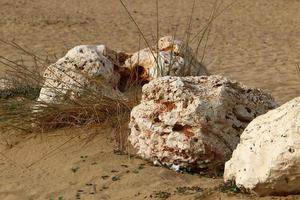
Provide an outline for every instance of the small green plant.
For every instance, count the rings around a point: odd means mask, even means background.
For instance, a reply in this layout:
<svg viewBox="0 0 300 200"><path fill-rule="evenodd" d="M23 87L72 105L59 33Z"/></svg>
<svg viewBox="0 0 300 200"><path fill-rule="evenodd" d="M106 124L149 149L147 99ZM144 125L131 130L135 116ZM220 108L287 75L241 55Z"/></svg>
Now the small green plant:
<svg viewBox="0 0 300 200"><path fill-rule="evenodd" d="M240 193L244 190L239 188L239 186L238 188L234 181L228 181L224 183L222 183L222 184L218 186L217 190L223 193Z"/></svg>
<svg viewBox="0 0 300 200"><path fill-rule="evenodd" d="M155 191L153 195L154 198L161 199L166 199L170 197L171 195L171 193L164 191Z"/></svg>
<svg viewBox="0 0 300 200"><path fill-rule="evenodd" d="M185 187L177 187L176 189L176 193L183 194L193 194L198 193L203 191L203 189L197 186L189 187L183 186Z"/></svg>
<svg viewBox="0 0 300 200"><path fill-rule="evenodd" d="M113 176L112 179L112 181L117 181L121 180L120 176Z"/></svg>
<svg viewBox="0 0 300 200"><path fill-rule="evenodd" d="M27 99L32 99L30 100L36 99L39 95L41 87L40 86L36 86L24 85L23 86L19 86L9 89L0 91L0 99L7 99L17 97L23 97Z"/></svg>

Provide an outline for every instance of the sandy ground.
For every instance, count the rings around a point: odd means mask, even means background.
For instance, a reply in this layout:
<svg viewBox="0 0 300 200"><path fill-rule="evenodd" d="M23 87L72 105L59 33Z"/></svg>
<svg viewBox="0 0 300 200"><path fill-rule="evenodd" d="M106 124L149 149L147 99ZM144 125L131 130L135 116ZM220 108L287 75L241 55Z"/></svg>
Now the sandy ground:
<svg viewBox="0 0 300 200"><path fill-rule="evenodd" d="M0 134L3 141L0 142L0 200L49 199L105 199L159 199L158 191L171 193L170 199L259 199L253 195L229 194L220 193L215 188L222 182L221 178L212 179L197 175L181 174L162 168L152 166L144 161L124 155L118 155L113 152L114 146L111 130L98 130L94 128L77 130L59 130L48 135L38 134L37 137L25 140L9 138ZM300 63L300 0L239 0L214 21L204 61L211 73L224 75L243 82L247 85L262 88L272 93L280 104L300 95L300 79L296 72L296 63ZM106 44L112 48L133 52L139 48L139 34L118 0L6 0L0 0L0 39L15 42L41 56L52 55L61 55L73 46L81 44ZM159 15L160 35L171 35L175 33L180 37L186 28L193 0L160 0ZM127 0L126 4L149 41L156 37L155 0ZM196 5L191 30L192 35L197 33L207 22L214 0L198 0ZM15 49L0 43L0 55L13 59L26 58ZM177 192L176 187L195 186L202 188L204 192L197 191ZM83 139L92 133L98 133L96 137L88 143ZM274 197L260 199L298 199L294 196L284 198ZM9 143L21 142L10 148L6 145L6 138ZM234 1L224 0L224 6ZM1 74L6 70L0 65ZM196 46L195 41L192 46Z"/></svg>
<svg viewBox="0 0 300 200"><path fill-rule="evenodd" d="M153 166L145 161L125 155L120 155L112 150L114 149L113 137L110 130L94 129L60 130L50 134L53 136L39 136L21 143L10 149L2 149L0 160L0 200L51 199L55 200L60 199L73 199L94 200L124 199L122 200L161 199L158 192L165 192L170 193L170 200L192 200L200 199L215 200L219 199L234 200L243 200L258 199L255 195L233 194L227 194L219 192L217 188L222 182L222 178L209 178L204 176L178 173L165 168ZM277 197L267 198L259 198L263 200L280 199L298 200L296 196L290 196L285 198ZM185 187L198 187L193 190L188 190L180 193ZM88 139L91 133L97 133L97 136L92 140Z"/></svg>

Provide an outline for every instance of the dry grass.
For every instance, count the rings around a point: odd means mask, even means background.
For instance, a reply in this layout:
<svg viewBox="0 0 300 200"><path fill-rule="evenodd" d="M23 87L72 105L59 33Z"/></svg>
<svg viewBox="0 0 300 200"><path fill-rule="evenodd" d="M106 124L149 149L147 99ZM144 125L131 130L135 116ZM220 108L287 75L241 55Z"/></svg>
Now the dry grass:
<svg viewBox="0 0 300 200"><path fill-rule="evenodd" d="M191 71L193 59L197 58L201 64L204 62L205 54L207 47L211 30L214 20L224 12L232 7L236 2L234 2L224 6L224 2L221 0L215 0L207 24L205 25L193 35L191 31L193 24L193 19L194 11L196 4L196 0L192 0L191 10L189 14L188 20L186 23L186 28L185 33L183 37L183 51L184 59L189 65L183 66L188 72ZM151 43L147 40L146 35L141 28L130 11L130 8L126 4L124 0L119 0L124 9L128 15L133 24L135 25L140 37L141 37L146 45L150 49L156 49L156 53L151 52L153 57L156 61L157 71L161 73L163 72L162 68L163 64L158 51L158 42L160 37L159 14L160 11L159 6L159 0L155 0L156 32L156 38L153 40L157 43L154 47L149 44ZM196 57L191 57L189 53L189 48L188 48L191 43L195 43L196 45L195 53ZM177 36L177 27L173 33L169 34L173 36L173 43L178 39ZM173 57L171 57L170 65L168 74L160 74L163 75L169 75L172 65L176 62L172 61ZM173 55L173 48L171 51L171 55Z"/></svg>
<svg viewBox="0 0 300 200"><path fill-rule="evenodd" d="M0 39L0 42L13 48L17 51L26 55L27 60L31 60L32 65L28 65L22 58L16 62L0 55L0 64L4 65L7 70L5 79L11 82L13 86L11 89L0 92L0 118L2 134L13 129L21 130L22 133L43 133L56 128L78 126L96 125L105 127L109 126L114 128L117 142L122 150L126 145L128 131L121 131L127 129L131 109L138 104L141 94L141 85L135 81L130 80L130 84L126 83L126 89L122 97L111 89L105 93L90 89L85 89L83 97L75 100L67 99L63 102L59 104L54 104L40 105L42 112L33 112L33 107L37 104L36 100L43 85L44 81L41 71L57 60L56 56L49 56L43 57L35 54L27 50L14 42L7 42ZM190 42L196 42L197 46L196 52L197 56L202 46L200 57L202 62L204 58L205 51L213 22L217 17L232 5L232 4L222 9L222 1L216 0L207 24L193 36L191 34L192 22L196 1L194 0L191 9L190 15L185 33L185 40L186 52ZM148 47L151 48L150 44L147 40L143 32L133 17L124 1L119 0L131 20L136 26L139 33L139 38L142 38ZM156 43L160 37L159 22L159 1L156 0L156 16L157 20ZM103 88L103 84L96 79L91 81ZM157 54L156 62L158 67L160 67L159 59L159 54ZM130 74L131 77L137 77L137 74ZM174 34L174 41L176 38L176 29Z"/></svg>
<svg viewBox="0 0 300 200"><path fill-rule="evenodd" d="M42 58L26 50L20 46L13 43L5 43L26 54L27 58L34 60L35 66L28 65L23 62L14 61L4 57L0 57L0 63L6 67L7 71L5 79L10 83L8 89L0 91L0 126L3 135L14 130L19 130L17 134L40 133L44 133L54 129L65 127L99 126L107 128L113 128L116 140L122 150L125 148L128 131L120 131L127 130L128 121L131 109L139 102L141 92L141 87L131 80L130 84L126 84L126 91L120 97L120 93L110 88L105 87L105 93L101 90L85 89L82 98L72 99L65 99L65 101L58 104L44 104L36 101L39 95L40 90L43 85L44 80L40 72L47 65L52 61L47 62ZM103 83L95 78L94 80L90 80L96 88L104 88ZM56 88L51 88L55 90L59 93Z"/></svg>

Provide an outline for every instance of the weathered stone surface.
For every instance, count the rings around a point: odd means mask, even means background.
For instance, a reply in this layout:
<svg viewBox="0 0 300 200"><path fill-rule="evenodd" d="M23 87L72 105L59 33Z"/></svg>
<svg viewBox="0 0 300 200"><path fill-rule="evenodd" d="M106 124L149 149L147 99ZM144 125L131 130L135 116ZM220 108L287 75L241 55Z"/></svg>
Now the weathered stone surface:
<svg viewBox="0 0 300 200"><path fill-rule="evenodd" d="M99 90L104 90L106 87L116 89L119 83L120 77L119 73L114 69L116 65L120 64L120 60L126 60L118 58L123 57L123 53L114 52L103 45L96 46L88 45L80 45L82 46L77 46L70 50L63 58L59 59L56 63L49 66L46 70L44 74L45 81L39 96L38 101L46 103L58 103L67 98L74 99L78 98L84 91ZM103 84L99 84L100 81Z"/></svg>
<svg viewBox="0 0 300 200"><path fill-rule="evenodd" d="M228 159L230 159L232 153L239 141L240 134L251 120L257 116L262 114L275 107L276 105L272 97L258 89L251 89L237 82L229 80L220 76L177 77L166 76L154 80L144 86L142 100L138 106L134 107L131 113L131 120L129 125L131 132L129 139L131 143L137 150L138 155L144 158L167 165L174 165L178 166L199 169L205 168L214 169L221 168Z"/></svg>
<svg viewBox="0 0 300 200"><path fill-rule="evenodd" d="M231 159L226 163L224 177L225 181L230 180L234 180L238 186L251 190L260 195L270 195L276 194L280 195L296 193L300 193L300 96L290 101L278 108L256 118L247 126L241 136L241 140L233 154Z"/></svg>
<svg viewBox="0 0 300 200"><path fill-rule="evenodd" d="M186 76L192 76L207 75L208 73L206 67L197 60L197 57L194 52L193 49L184 42L180 40L178 40L171 36L166 36L161 38L160 37L158 44L159 51L169 51L174 52L174 54L179 56L183 58L185 62L185 67L183 68L183 72L180 72Z"/></svg>
<svg viewBox="0 0 300 200"><path fill-rule="evenodd" d="M0 91L2 91L9 90L14 88L14 86L13 82L7 79L1 78L0 81Z"/></svg>
<svg viewBox="0 0 300 200"><path fill-rule="evenodd" d="M158 51L156 46L152 48L147 48L134 53L131 57L126 60L124 67L131 70L131 71L139 71L139 77L141 80L145 80L149 81L159 77L170 75L171 76L188 76L207 75L207 71L205 67L198 61L191 48L187 46L181 41L177 40L170 36L160 38L158 42ZM141 68L138 70L136 68Z"/></svg>

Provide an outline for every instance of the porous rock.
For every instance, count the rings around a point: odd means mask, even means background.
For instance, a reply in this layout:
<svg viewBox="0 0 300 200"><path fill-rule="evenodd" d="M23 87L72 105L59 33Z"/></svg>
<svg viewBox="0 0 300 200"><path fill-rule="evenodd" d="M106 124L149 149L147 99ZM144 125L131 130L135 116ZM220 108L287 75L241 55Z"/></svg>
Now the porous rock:
<svg viewBox="0 0 300 200"><path fill-rule="evenodd" d="M174 53L174 54L183 58L185 62L185 65L181 73L185 76L193 76L204 75L208 75L208 72L206 68L202 63L198 61L197 56L193 50L188 44L188 43L176 39L172 36L167 36L160 38L158 42L158 47L159 51L175 52Z"/></svg>
<svg viewBox="0 0 300 200"><path fill-rule="evenodd" d="M224 177L225 181L232 180L236 182L237 186L251 190L262 196L269 195L284 195L300 193L300 96L288 102L276 109L270 111L254 119L247 127L241 136L241 140L233 154L231 159L226 163Z"/></svg>
<svg viewBox="0 0 300 200"><path fill-rule="evenodd" d="M100 45L96 46L92 45L80 45L82 46L77 46L68 51L66 55L55 63L49 66L44 73L45 81L40 93L38 100L39 102L48 103L58 103L67 98L72 99L76 99L81 96L84 91L103 90L107 88L117 90L120 78L120 76L115 69L119 62L124 62L126 58L123 59L124 53L118 53L108 48L104 45Z"/></svg>
<svg viewBox="0 0 300 200"><path fill-rule="evenodd" d="M175 165L182 168L197 169L206 169L213 170L222 168L225 162L230 158L232 153L239 141L240 135L249 122L257 116L262 114L275 107L276 104L270 95L258 89L251 89L239 83L220 76L177 77L166 76L154 80L143 86L143 93L141 103L132 109L129 127L131 130L129 140L139 155L143 158L152 160L168 166Z"/></svg>
<svg viewBox="0 0 300 200"><path fill-rule="evenodd" d="M171 36L166 36L158 39L158 45L150 48L143 49L135 53L129 58L125 61L125 65L123 66L131 71L138 72L138 77L140 80L149 81L159 77L170 75L171 76L190 76L207 75L208 73L206 67L199 62L194 54L192 49L182 41L178 40Z"/></svg>
<svg viewBox="0 0 300 200"><path fill-rule="evenodd" d="M0 81L0 91L2 91L9 90L14 88L14 86L13 82L7 79L1 78Z"/></svg>

